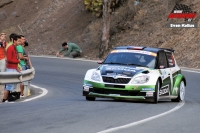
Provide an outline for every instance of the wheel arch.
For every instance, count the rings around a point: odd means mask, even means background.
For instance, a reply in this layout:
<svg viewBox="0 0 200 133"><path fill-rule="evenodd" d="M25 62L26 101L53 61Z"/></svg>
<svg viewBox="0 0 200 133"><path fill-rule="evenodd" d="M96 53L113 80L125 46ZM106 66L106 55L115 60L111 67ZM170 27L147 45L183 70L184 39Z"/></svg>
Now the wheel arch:
<svg viewBox="0 0 200 133"><path fill-rule="evenodd" d="M186 86L186 79L182 74L178 74L175 81L174 85L174 89L175 87L179 87L181 82L182 81L183 81L185 86Z"/></svg>
<svg viewBox="0 0 200 133"><path fill-rule="evenodd" d="M182 80L184 81L185 87L186 85L186 80L184 76L183 76Z"/></svg>

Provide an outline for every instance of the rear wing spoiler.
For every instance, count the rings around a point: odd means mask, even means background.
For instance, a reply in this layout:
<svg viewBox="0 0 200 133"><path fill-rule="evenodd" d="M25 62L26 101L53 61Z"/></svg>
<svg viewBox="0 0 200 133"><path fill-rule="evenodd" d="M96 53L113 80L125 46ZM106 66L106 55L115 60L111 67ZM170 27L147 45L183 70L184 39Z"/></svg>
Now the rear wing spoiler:
<svg viewBox="0 0 200 133"><path fill-rule="evenodd" d="M175 50L171 49L161 48L159 48L165 50L167 52L173 52L174 54Z"/></svg>

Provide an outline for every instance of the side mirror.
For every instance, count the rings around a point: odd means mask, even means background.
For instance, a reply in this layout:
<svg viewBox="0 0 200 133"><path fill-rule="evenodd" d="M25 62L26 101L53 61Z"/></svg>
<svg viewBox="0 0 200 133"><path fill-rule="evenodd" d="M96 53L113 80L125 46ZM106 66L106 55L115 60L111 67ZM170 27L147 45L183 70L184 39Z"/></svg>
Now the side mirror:
<svg viewBox="0 0 200 133"><path fill-rule="evenodd" d="M166 67L164 65L160 65L159 68L160 69L164 69Z"/></svg>
<svg viewBox="0 0 200 133"><path fill-rule="evenodd" d="M102 64L104 62L100 60L96 62L99 64Z"/></svg>

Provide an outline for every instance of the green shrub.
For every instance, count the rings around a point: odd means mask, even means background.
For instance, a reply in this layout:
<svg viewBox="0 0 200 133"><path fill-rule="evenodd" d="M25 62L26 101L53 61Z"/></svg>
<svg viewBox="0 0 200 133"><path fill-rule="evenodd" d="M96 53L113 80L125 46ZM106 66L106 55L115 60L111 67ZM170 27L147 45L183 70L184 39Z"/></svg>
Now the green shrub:
<svg viewBox="0 0 200 133"><path fill-rule="evenodd" d="M103 8L103 0L83 0L85 7L85 9L92 12L92 14L98 17L101 17L102 16ZM119 7L122 3L126 1L127 0L111 0L111 11L114 11L115 8Z"/></svg>

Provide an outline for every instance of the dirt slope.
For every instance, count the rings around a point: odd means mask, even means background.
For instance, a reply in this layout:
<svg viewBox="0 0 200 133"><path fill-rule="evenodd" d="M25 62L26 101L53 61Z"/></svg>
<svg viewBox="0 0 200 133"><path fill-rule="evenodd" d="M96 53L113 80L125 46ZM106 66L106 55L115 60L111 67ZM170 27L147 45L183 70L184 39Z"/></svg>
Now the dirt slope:
<svg viewBox="0 0 200 133"><path fill-rule="evenodd" d="M15 32L19 34L24 34L27 38L30 44L29 50L31 54L45 54L43 55L54 54L61 47L61 43L67 40L80 44L83 49L85 49L85 45L81 43L85 38L81 38L81 34L94 18L92 17L90 13L86 12L82 3L82 0L16 0L11 3L0 8L0 30L8 33Z"/></svg>
<svg viewBox="0 0 200 133"><path fill-rule="evenodd" d="M27 38L30 44L29 50L31 54L40 55L54 55L56 51L60 48L61 43L67 40L79 44L83 50L83 56L92 59L98 58L98 47L101 42L101 35L102 23L101 19L93 17L85 10L81 0L15 0L11 2L13 0L0 0L0 30L8 33L15 32L19 34L24 34ZM179 65L188 67L199 68L200 66L200 51L199 47L200 43L200 38L199 36L200 32L199 28L194 29L179 28L175 29L167 28L166 25L170 22L166 20L169 13L170 13L176 2L190 6L192 10L197 12L197 18L193 21L199 24L200 28L199 16L200 2L199 0L168 0L168 2L165 0L140 0L141 1L136 7L134 4L134 0L128 0L123 5L112 14L110 47L109 50L118 45L140 45L147 46L171 48L175 49L175 55ZM171 22L178 22L178 20L174 20ZM105 55L109 52L110 51L106 51Z"/></svg>

